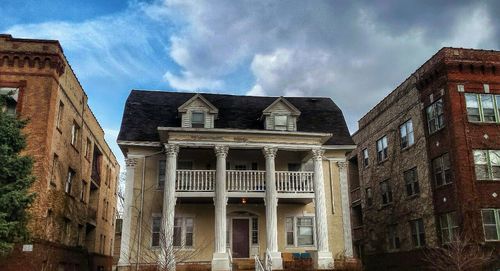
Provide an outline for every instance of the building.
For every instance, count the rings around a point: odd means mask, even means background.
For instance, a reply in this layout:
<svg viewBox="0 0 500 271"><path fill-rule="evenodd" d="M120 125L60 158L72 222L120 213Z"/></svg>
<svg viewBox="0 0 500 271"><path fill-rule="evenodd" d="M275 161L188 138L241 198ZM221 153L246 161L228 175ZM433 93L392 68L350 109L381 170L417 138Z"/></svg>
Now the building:
<svg viewBox="0 0 500 271"><path fill-rule="evenodd" d="M118 143L127 159L125 209L122 228L121 253L118 265L121 270L160 264L172 267L191 262L203 263L213 270L229 270L231 259L265 258L271 259L273 268L279 270L293 263L293 253L308 258L320 269L332 268L335 256L345 251L348 258L352 253L347 178L346 153L354 147L341 111L330 98L261 97L132 90L126 102Z"/></svg>
<svg viewBox="0 0 500 271"><path fill-rule="evenodd" d="M0 270L111 270L116 200L116 189L119 166L115 157L104 139L104 132L87 104L88 99L69 64L58 41L25 39L18 39L8 35L0 35L0 93L12 95L14 102L8 106L9 112L29 121L23 132L27 135L27 147L24 152L34 158L33 173L36 179L31 190L36 193L36 198L29 212L31 217L28 225L32 240L29 244L19 244L9 256L0 261Z"/></svg>
<svg viewBox="0 0 500 271"><path fill-rule="evenodd" d="M486 251L493 251L498 263L500 244L500 181L500 52L455 48L444 48L439 51L363 117L359 121L359 130L352 136L357 147L349 156L349 169L354 250L357 257L361 257L369 270L419 270L424 266L423 255L426 249L444 246L457 237L477 243Z"/></svg>

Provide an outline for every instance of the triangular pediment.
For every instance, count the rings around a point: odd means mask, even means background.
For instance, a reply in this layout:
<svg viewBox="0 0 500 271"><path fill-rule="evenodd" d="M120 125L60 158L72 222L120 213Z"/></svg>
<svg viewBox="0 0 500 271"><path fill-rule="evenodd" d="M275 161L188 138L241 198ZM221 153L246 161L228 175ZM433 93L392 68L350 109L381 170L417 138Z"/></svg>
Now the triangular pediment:
<svg viewBox="0 0 500 271"><path fill-rule="evenodd" d="M192 104L197 103L200 105L202 105L207 108L209 113L217 114L218 113L218 109L205 98L200 94L196 94L178 108L178 112L182 113L186 113L188 109Z"/></svg>
<svg viewBox="0 0 500 271"><path fill-rule="evenodd" d="M283 97L279 97L265 109L263 111L263 115L269 115L273 113L274 112L279 111L284 109L288 111L291 115L295 116L299 116L301 113L296 107Z"/></svg>

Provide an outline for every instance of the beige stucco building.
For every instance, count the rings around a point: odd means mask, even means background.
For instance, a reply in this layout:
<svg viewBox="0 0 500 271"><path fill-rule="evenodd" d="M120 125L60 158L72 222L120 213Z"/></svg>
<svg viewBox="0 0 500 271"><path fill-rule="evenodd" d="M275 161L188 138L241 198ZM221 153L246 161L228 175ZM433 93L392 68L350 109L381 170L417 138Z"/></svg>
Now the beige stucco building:
<svg viewBox="0 0 500 271"><path fill-rule="evenodd" d="M186 262L204 262L214 270L229 270L233 258L253 258L268 259L274 270L284 269L294 253L303 253L303 257L310 256L318 269L333 268L335 255L343 254L352 258L352 248L345 154L354 148L341 111L330 98L258 97L210 94L140 91L133 90L127 101L118 142L127 159L125 206L121 240L120 271L137 266L164 265L172 269Z"/></svg>

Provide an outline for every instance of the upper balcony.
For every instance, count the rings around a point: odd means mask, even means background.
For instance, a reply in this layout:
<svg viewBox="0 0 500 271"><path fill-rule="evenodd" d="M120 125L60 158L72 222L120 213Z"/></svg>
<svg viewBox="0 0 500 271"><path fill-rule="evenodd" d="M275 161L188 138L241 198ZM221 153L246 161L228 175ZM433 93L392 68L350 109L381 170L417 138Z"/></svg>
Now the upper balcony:
<svg viewBox="0 0 500 271"><path fill-rule="evenodd" d="M266 189L266 172L261 170L226 170L226 189L228 197L264 197ZM177 170L176 177L176 190L177 196L183 197L212 197L216 188L215 182L216 170ZM313 172L307 171L277 171L275 174L276 188L279 198L314 198L313 179Z"/></svg>

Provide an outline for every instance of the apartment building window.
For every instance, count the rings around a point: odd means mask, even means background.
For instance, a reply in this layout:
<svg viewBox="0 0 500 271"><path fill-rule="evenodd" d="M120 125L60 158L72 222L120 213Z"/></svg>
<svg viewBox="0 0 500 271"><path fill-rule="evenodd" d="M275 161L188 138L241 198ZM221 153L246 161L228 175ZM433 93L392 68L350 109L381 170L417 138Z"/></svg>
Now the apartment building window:
<svg viewBox="0 0 500 271"><path fill-rule="evenodd" d="M80 200L83 202L87 201L86 200L86 193L88 184L87 183L85 180L82 180L81 187L80 196Z"/></svg>
<svg viewBox="0 0 500 271"><path fill-rule="evenodd" d="M69 168L68 170L68 174L66 179L65 188L65 193L70 194L71 194L72 187L73 181L75 177L76 173L73 169Z"/></svg>
<svg viewBox="0 0 500 271"><path fill-rule="evenodd" d="M429 106L428 106L426 110L427 116L428 125L429 133L431 134L441 129L445 126L444 120L443 103L442 99L440 99L435 102Z"/></svg>
<svg viewBox="0 0 500 271"><path fill-rule="evenodd" d="M74 122L72 126L71 133L71 145L74 145L72 146L77 147L80 134L80 128L76 122Z"/></svg>
<svg viewBox="0 0 500 271"><path fill-rule="evenodd" d="M154 216L152 219L152 228L151 233L152 231L151 240L151 246L154 247L158 247L160 246L161 226L161 216Z"/></svg>
<svg viewBox="0 0 500 271"><path fill-rule="evenodd" d="M459 229L456 219L456 214L453 212L449 212L451 213L446 213L439 216L439 223L441 235L441 240L443 244L445 244L451 242L458 234L458 227Z"/></svg>
<svg viewBox="0 0 500 271"><path fill-rule="evenodd" d="M286 241L288 246L296 246L303 247L314 246L314 217L286 217L286 236L287 240Z"/></svg>
<svg viewBox="0 0 500 271"><path fill-rule="evenodd" d="M62 238L62 242L65 244L69 244L69 243L71 239L71 220L70 220L67 218L63 218L63 225Z"/></svg>
<svg viewBox="0 0 500 271"><path fill-rule="evenodd" d="M202 112L192 112L191 115L191 127L196 128L204 128L205 126L205 114Z"/></svg>
<svg viewBox="0 0 500 271"><path fill-rule="evenodd" d="M407 196L411 196L419 194L420 191L419 186L417 171L416 167L406 171L404 173L403 172L406 189Z"/></svg>
<svg viewBox="0 0 500 271"><path fill-rule="evenodd" d="M179 247L192 247L193 245L193 236L194 222L193 218L185 217L179 217L174 219L174 233L173 240L174 246Z"/></svg>
<svg viewBox="0 0 500 271"><path fill-rule="evenodd" d="M59 104L56 120L56 128L59 130L61 130L63 114L64 112L64 105L61 101Z"/></svg>
<svg viewBox="0 0 500 271"><path fill-rule="evenodd" d="M401 148L403 149L408 147L414 144L414 134L413 129L412 120L408 120L408 121L401 125L399 129L400 130L401 142Z"/></svg>
<svg viewBox="0 0 500 271"><path fill-rule="evenodd" d="M474 157L475 171L477 180L500 180L500 150L473 150Z"/></svg>
<svg viewBox="0 0 500 271"><path fill-rule="evenodd" d="M166 165L166 161L164 160L160 160L158 163L158 182L157 186L160 190L161 189L163 188L165 183Z"/></svg>
<svg viewBox="0 0 500 271"><path fill-rule="evenodd" d="M294 227L294 218L292 217L287 217L286 220L286 242L287 246L294 246L295 243L294 238L295 240Z"/></svg>
<svg viewBox="0 0 500 271"><path fill-rule="evenodd" d="M386 180L380 183L380 184L382 199L382 204L385 205L393 202L392 194L392 190L391 187L389 183L389 180Z"/></svg>
<svg viewBox="0 0 500 271"><path fill-rule="evenodd" d="M366 203L367 207L368 207L372 206L373 202L373 195L372 188L366 188L365 192L366 198Z"/></svg>
<svg viewBox="0 0 500 271"><path fill-rule="evenodd" d="M0 93L1 95L5 95L7 96L5 102L0 109L1 112L5 112L8 115L15 117L17 114L17 107L19 95L19 90L16 88L0 88Z"/></svg>
<svg viewBox="0 0 500 271"><path fill-rule="evenodd" d="M422 247L426 245L425 234L423 220L421 219L418 219L410 221L411 232L412 238L412 242L414 247Z"/></svg>
<svg viewBox="0 0 500 271"><path fill-rule="evenodd" d="M79 246L83 244L83 225L79 224L78 226L77 239L77 243L75 243Z"/></svg>
<svg viewBox="0 0 500 271"><path fill-rule="evenodd" d="M258 244L258 219L255 217L251 219L252 226L252 230L251 234L252 238L252 244Z"/></svg>
<svg viewBox="0 0 500 271"><path fill-rule="evenodd" d="M369 165L369 156L368 149L366 148L364 149L363 150L363 166L366 167Z"/></svg>
<svg viewBox="0 0 500 271"><path fill-rule="evenodd" d="M53 157L51 174L50 185L54 187L57 187L58 174L59 170L59 159L58 155L54 153Z"/></svg>
<svg viewBox="0 0 500 271"><path fill-rule="evenodd" d="M388 145L387 136L385 136L383 137L377 141L377 160L380 162L385 160L388 156Z"/></svg>
<svg viewBox="0 0 500 271"><path fill-rule="evenodd" d="M481 94L467 93L465 96L468 119L471 122L498 122L500 115L498 111L500 108L500 95L485 94Z"/></svg>
<svg viewBox="0 0 500 271"><path fill-rule="evenodd" d="M483 209L482 212L482 218L485 240L488 241L500 241L500 209Z"/></svg>
<svg viewBox="0 0 500 271"><path fill-rule="evenodd" d="M438 187L446 184L451 183L451 174L449 157L448 153L434 159L432 163L433 167L433 173L436 185L436 187Z"/></svg>
<svg viewBox="0 0 500 271"><path fill-rule="evenodd" d="M86 140L85 154L85 158L89 160L90 160L91 150L91 146L92 144L90 139L88 137Z"/></svg>
<svg viewBox="0 0 500 271"><path fill-rule="evenodd" d="M393 224L388 226L388 246L390 250L395 250L400 248L400 241L397 229L397 224Z"/></svg>
<svg viewBox="0 0 500 271"><path fill-rule="evenodd" d="M274 122L275 130L287 130L287 126L288 118L286 115L275 115L274 118Z"/></svg>

